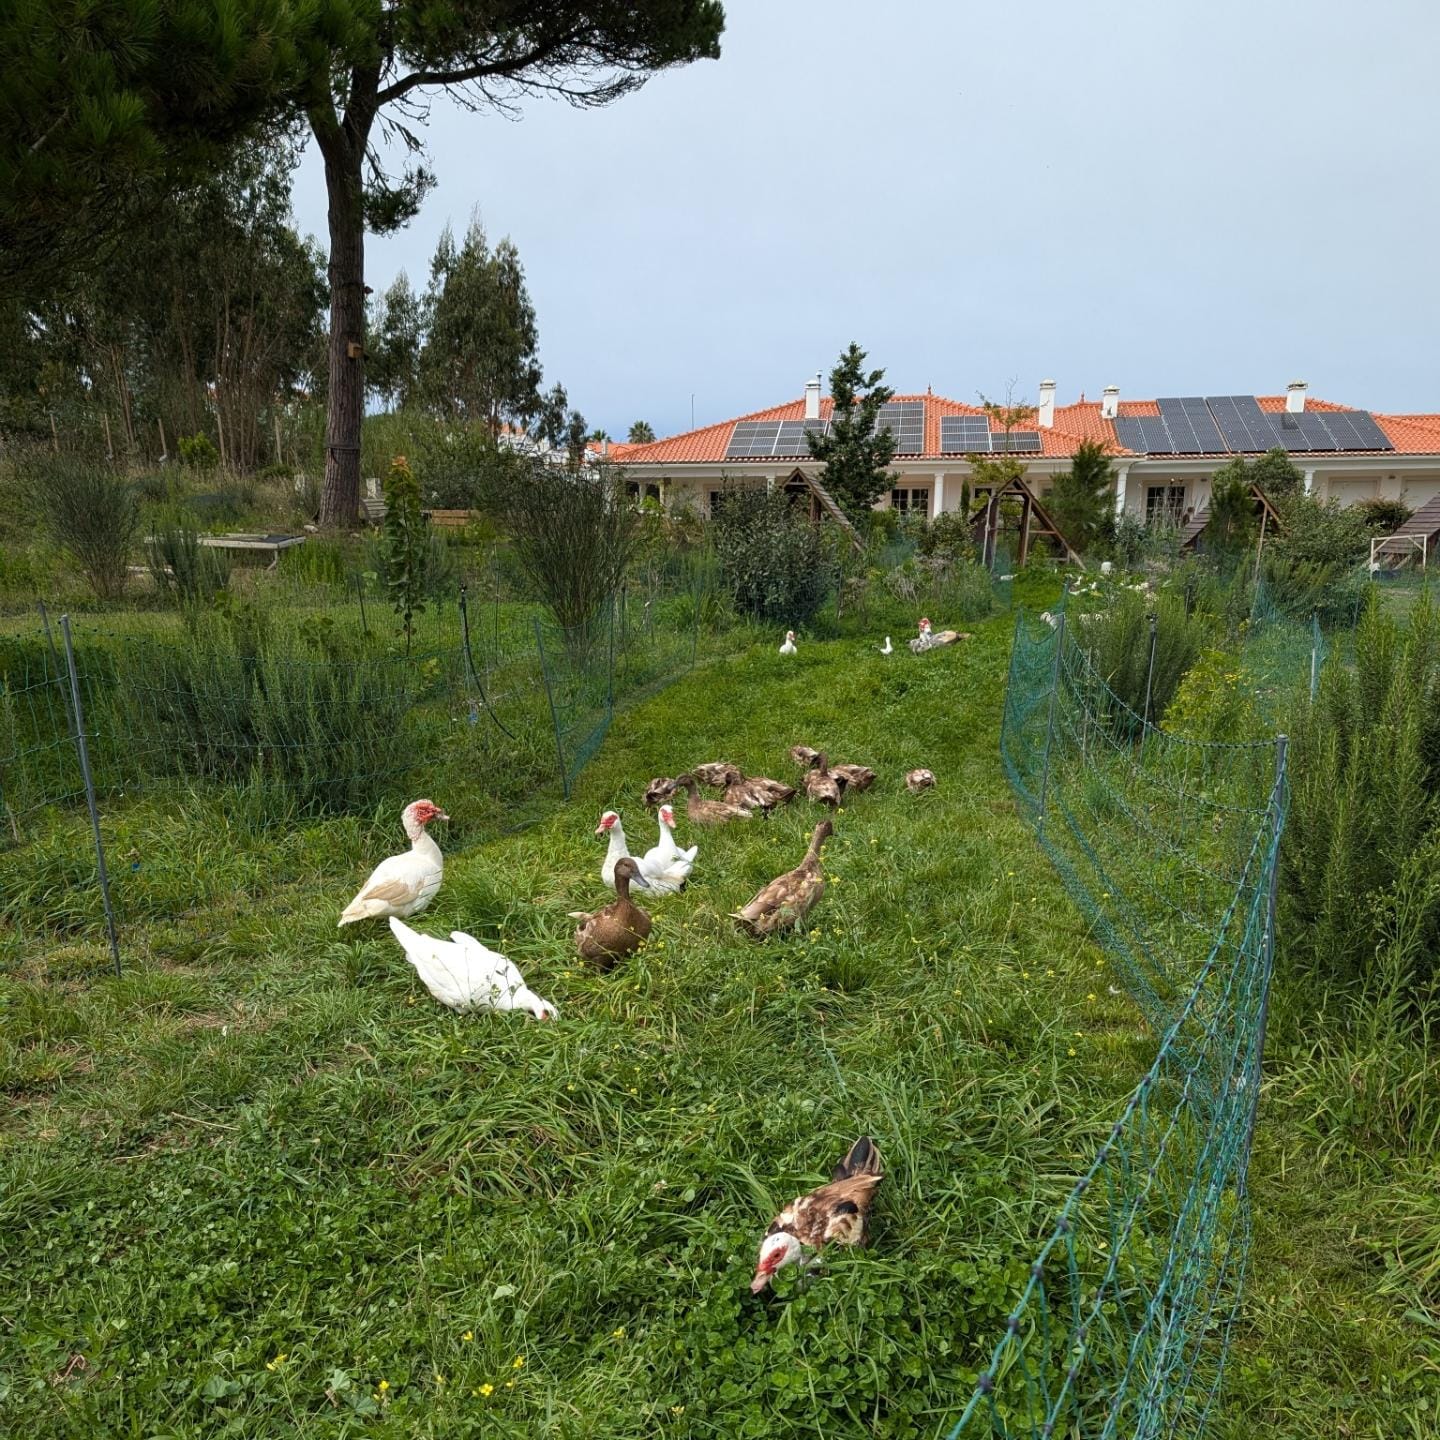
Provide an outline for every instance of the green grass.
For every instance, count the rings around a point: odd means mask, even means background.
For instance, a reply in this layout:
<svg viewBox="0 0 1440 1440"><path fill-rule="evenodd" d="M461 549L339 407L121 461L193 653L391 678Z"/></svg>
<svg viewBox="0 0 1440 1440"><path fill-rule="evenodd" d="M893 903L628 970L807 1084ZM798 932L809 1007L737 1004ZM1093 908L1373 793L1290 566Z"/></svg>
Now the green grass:
<svg viewBox="0 0 1440 1440"><path fill-rule="evenodd" d="M52 1436L937 1436L954 1421L1014 1302L1046 1224L1154 1051L1150 1037L1014 809L997 758L997 729L1010 622L979 623L973 642L922 658L875 655L867 637L809 644L783 666L768 639L621 714L570 806L544 805L540 822L512 836L460 842L424 930L468 929L505 949L561 1018L456 1017L433 1005L385 931L337 935L334 917L374 859L396 845L393 822L349 817L276 833L245 802L151 793L114 817L112 847L129 973L107 979L80 829L62 825L25 850L0 904L0 1077L10 1105L0 1125L0 1402L10 1433ZM1379 1293L1376 1261L1351 1236L1356 1174L1313 1140L1299 1065L1273 1079L1257 1164L1259 1239L1220 1435L1420 1435L1435 1381L1403 1302ZM759 944L739 936L726 914L800 856L816 814L800 802L774 820L697 833L701 857L687 894L654 903L655 934L645 951L601 978L575 959L566 912L601 901L596 816L618 807L637 847L651 838L638 798L648 778L719 757L783 779L797 740L876 767L881 782L843 808L824 865L835 882L803 934ZM888 1164L869 1252L835 1256L815 1282L754 1300L747 1285L760 1235L777 1207L817 1182L858 1132L873 1134ZM898 780L917 763L936 770L939 789L911 798Z"/></svg>

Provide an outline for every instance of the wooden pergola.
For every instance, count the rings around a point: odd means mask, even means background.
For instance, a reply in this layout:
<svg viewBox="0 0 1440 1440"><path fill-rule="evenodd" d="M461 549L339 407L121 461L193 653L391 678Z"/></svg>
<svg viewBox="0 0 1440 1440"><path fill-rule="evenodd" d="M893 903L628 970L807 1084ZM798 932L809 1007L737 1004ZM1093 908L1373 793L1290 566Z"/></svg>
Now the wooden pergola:
<svg viewBox="0 0 1440 1440"><path fill-rule="evenodd" d="M1054 541L1066 563L1080 563L1081 557L1055 523L1023 477L1017 476L989 496L982 511L970 522L981 551L982 564L993 567L998 539L1003 530L1002 502L1009 497L1020 502L1019 544L1016 560L1017 567L1025 564L1033 541L1038 537Z"/></svg>

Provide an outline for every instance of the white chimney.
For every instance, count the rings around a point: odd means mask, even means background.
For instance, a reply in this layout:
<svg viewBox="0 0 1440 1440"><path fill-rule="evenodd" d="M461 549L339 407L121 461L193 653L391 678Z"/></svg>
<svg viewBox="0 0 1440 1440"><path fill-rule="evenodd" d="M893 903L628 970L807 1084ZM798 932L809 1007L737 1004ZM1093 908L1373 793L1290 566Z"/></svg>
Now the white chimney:
<svg viewBox="0 0 1440 1440"><path fill-rule="evenodd" d="M1041 381L1039 386L1038 425L1042 428L1053 428L1055 402L1056 382L1047 379Z"/></svg>
<svg viewBox="0 0 1440 1440"><path fill-rule="evenodd" d="M1118 416L1119 394L1119 386L1111 385L1104 388L1100 410L1101 418L1114 420Z"/></svg>
<svg viewBox="0 0 1440 1440"><path fill-rule="evenodd" d="M805 389L805 420L819 420L821 413L821 377L818 371L813 381L807 382Z"/></svg>
<svg viewBox="0 0 1440 1440"><path fill-rule="evenodd" d="M602 440L600 447L600 453L603 458L608 458L610 451L610 439L607 437Z"/></svg>
<svg viewBox="0 0 1440 1440"><path fill-rule="evenodd" d="M1303 413L1305 409L1307 382L1299 381L1289 382L1287 387L1286 408L1287 413L1296 414Z"/></svg>

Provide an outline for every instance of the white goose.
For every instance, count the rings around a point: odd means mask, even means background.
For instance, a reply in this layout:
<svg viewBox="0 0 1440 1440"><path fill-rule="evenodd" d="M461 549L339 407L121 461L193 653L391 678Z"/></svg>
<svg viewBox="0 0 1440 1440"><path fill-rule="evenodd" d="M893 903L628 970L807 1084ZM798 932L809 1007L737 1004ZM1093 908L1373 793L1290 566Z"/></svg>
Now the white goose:
<svg viewBox="0 0 1440 1440"><path fill-rule="evenodd" d="M698 854L698 844L683 850L676 844L673 833L674 811L667 803L659 809L659 841L639 861L642 874L656 894L676 893L684 887Z"/></svg>
<svg viewBox="0 0 1440 1440"><path fill-rule="evenodd" d="M797 648L795 642L795 634L792 629L786 632L785 640L779 648L779 654L785 656L797 654Z"/></svg>
<svg viewBox="0 0 1440 1440"><path fill-rule="evenodd" d="M448 941L420 934L392 915L389 922L393 934L430 993L442 1004L461 1013L482 1009L503 1011L526 1010L540 1020L554 1019L559 1011L529 989L517 967L506 957L491 950L465 932L452 932Z"/></svg>
<svg viewBox="0 0 1440 1440"><path fill-rule="evenodd" d="M449 820L448 816L428 799L420 799L407 806L401 815L405 833L412 843L410 851L384 859L374 870L339 918L339 927L369 918L408 917L425 908L438 890L443 877L443 857L437 843L428 834L426 826L435 819Z"/></svg>

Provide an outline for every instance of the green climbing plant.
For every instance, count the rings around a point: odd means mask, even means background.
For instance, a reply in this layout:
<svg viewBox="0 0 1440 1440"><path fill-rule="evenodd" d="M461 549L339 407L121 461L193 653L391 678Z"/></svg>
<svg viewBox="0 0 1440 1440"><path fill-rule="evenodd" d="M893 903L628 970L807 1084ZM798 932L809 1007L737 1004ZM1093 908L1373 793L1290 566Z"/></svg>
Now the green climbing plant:
<svg viewBox="0 0 1440 1440"><path fill-rule="evenodd" d="M391 463L384 486L386 504L385 527L386 583L395 613L401 618L408 654L412 643L415 616L424 611L427 550L426 524L422 511L418 480L403 456L395 456Z"/></svg>

